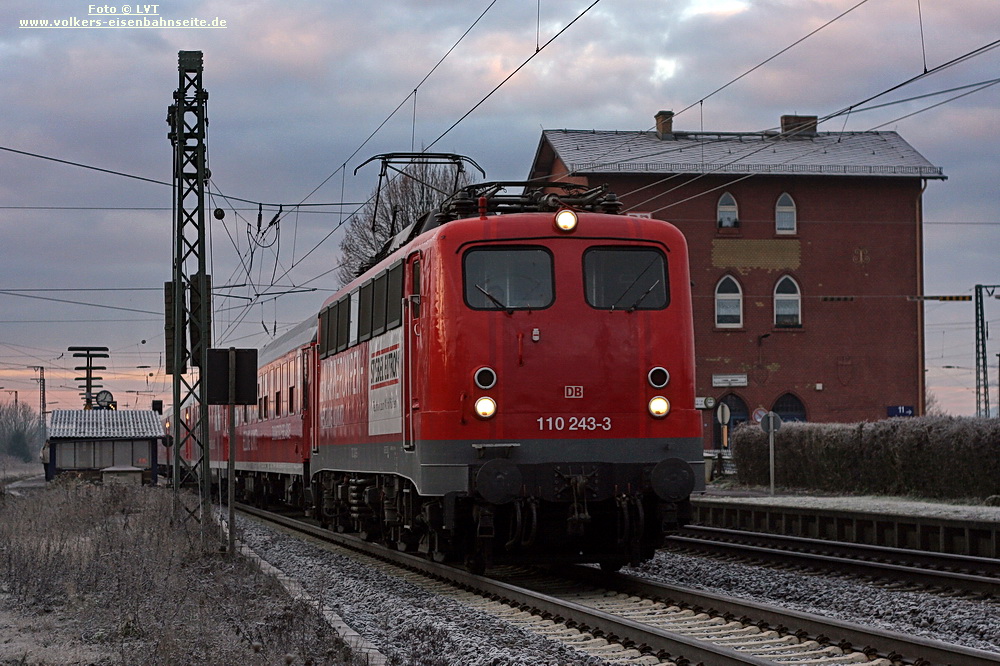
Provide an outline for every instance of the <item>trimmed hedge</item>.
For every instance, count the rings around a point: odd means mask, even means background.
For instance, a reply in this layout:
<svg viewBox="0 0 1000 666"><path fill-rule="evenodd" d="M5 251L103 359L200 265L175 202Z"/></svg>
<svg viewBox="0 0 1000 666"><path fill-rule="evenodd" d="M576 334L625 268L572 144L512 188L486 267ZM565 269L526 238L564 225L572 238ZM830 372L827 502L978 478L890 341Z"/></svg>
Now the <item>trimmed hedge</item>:
<svg viewBox="0 0 1000 666"><path fill-rule="evenodd" d="M931 498L984 498L1000 494L1000 419L938 416L917 418L897 418L868 423L846 424L784 423L775 436L775 483L780 486L838 493L897 495L914 495ZM732 446L738 481L750 485L770 485L768 435L758 426L743 425L733 433Z"/></svg>

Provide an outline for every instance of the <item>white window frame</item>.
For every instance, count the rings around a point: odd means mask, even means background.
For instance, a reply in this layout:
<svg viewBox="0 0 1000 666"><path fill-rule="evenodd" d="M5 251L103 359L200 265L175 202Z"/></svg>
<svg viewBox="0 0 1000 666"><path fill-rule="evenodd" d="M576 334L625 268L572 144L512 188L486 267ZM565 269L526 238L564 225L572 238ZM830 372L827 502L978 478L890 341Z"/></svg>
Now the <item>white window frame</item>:
<svg viewBox="0 0 1000 666"><path fill-rule="evenodd" d="M796 280L789 275L784 275L776 282L773 295L774 313L774 326L777 328L794 328L802 326L801 298L801 289ZM781 322L780 324L778 320L779 312L779 303L786 304L794 304L795 314L796 319L795 323ZM796 290L794 295L789 293L779 293L778 290L785 281L790 282ZM787 316L788 313L781 313Z"/></svg>
<svg viewBox="0 0 1000 666"><path fill-rule="evenodd" d="M715 324L716 328L742 328L743 324L743 294L742 287L739 282L732 275L726 275L717 282L715 289ZM738 304L738 322L720 322L720 302L724 300L729 301L735 300ZM736 287L737 291L734 295L731 291L720 295L720 288L727 280L732 282Z"/></svg>
<svg viewBox="0 0 1000 666"><path fill-rule="evenodd" d="M738 205L734 196L727 191L722 194L719 199L717 205L717 222L718 228L739 228Z"/></svg>
<svg viewBox="0 0 1000 666"><path fill-rule="evenodd" d="M778 199L775 208L775 234L792 235L797 234L797 208L794 199L787 192L783 192ZM790 226L786 226L788 221L790 221ZM782 226L784 222L786 225Z"/></svg>

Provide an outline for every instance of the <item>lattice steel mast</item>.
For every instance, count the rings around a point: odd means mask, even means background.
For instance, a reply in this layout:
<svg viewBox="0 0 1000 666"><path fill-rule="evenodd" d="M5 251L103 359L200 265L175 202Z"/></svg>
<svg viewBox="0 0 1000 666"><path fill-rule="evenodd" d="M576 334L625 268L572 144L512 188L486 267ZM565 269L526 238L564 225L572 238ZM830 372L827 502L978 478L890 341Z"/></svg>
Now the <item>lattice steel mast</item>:
<svg viewBox="0 0 1000 666"><path fill-rule="evenodd" d="M976 416L986 418L990 418L990 408L989 387L986 343L988 338L988 331L985 320L983 298L985 291L989 296L993 296L1000 285L975 285L975 294L976 338Z"/></svg>
<svg viewBox="0 0 1000 666"><path fill-rule="evenodd" d="M210 277L206 271L207 255L205 201L205 183L210 176L206 163L207 93L202 86L203 56L201 51L180 51L178 58L179 85L168 111L169 137L174 149L174 207L173 280L166 284L165 302L166 308L167 372L173 376L174 471L173 482L175 490L188 481L197 480L201 492L202 504L207 508L211 495L207 388L204 376L211 339L211 308ZM192 443L192 454L199 457L190 463L181 460L180 449L185 440ZM186 345L188 332L191 346Z"/></svg>

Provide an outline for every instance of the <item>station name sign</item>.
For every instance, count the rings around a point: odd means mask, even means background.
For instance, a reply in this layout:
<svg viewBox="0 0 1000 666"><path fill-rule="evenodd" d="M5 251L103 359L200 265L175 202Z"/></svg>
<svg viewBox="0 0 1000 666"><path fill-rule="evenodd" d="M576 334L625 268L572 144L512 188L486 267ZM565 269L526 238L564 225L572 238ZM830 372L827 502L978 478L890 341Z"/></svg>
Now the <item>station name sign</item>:
<svg viewBox="0 0 1000 666"><path fill-rule="evenodd" d="M745 374L712 374L712 387L744 387L748 386L748 375L744 373Z"/></svg>

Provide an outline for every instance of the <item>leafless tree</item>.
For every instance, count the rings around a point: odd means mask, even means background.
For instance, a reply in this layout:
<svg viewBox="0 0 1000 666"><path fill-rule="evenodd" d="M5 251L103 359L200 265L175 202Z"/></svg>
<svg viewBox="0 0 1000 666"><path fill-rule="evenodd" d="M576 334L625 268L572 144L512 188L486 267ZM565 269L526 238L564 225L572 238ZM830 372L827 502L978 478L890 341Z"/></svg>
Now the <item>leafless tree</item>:
<svg viewBox="0 0 1000 666"><path fill-rule="evenodd" d="M378 207L376 212L374 193L366 205L352 218L340 247L343 257L337 273L342 285L351 282L377 254L392 237L424 214L440 205L456 188L456 171L453 165L416 161L384 183L378 197ZM459 177L458 186L467 185L468 177L463 173Z"/></svg>
<svg viewBox="0 0 1000 666"><path fill-rule="evenodd" d="M0 454L6 454L24 461L29 462L35 459L42 446L43 431L39 422L38 413L27 404L21 402L0 404Z"/></svg>
<svg viewBox="0 0 1000 666"><path fill-rule="evenodd" d="M942 416L946 415L946 412L941 405L936 395L931 391L925 387L925 416Z"/></svg>

